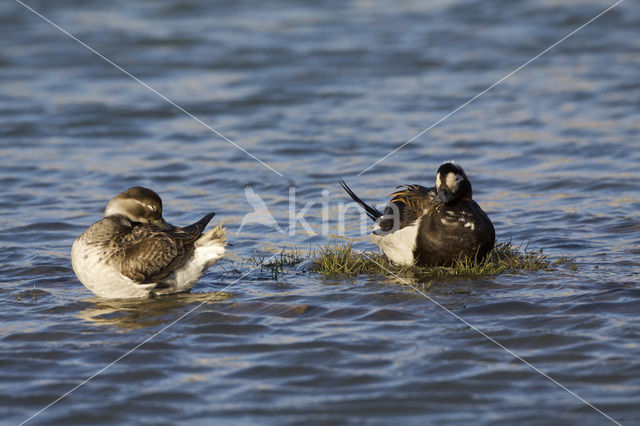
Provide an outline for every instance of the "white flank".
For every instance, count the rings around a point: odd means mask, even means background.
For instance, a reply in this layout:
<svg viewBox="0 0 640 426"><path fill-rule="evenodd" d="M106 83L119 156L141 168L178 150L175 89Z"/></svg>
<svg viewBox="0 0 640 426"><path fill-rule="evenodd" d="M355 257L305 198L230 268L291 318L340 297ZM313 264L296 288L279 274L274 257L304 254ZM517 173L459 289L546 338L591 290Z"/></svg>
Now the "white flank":
<svg viewBox="0 0 640 426"><path fill-rule="evenodd" d="M414 261L414 257L413 252L416 246L416 239L419 227L419 220L417 220L410 225L406 226L398 231L385 233L381 231L377 223L375 224L374 229L369 238L373 243L377 245L392 262L399 265L411 265Z"/></svg>
<svg viewBox="0 0 640 426"><path fill-rule="evenodd" d="M207 237L203 235L196 243L196 247L192 255L184 266L163 279L163 283L170 284L171 288L165 290L161 288L157 293L159 294L180 292L188 290L195 285L207 269L219 259L226 252L224 240L207 241L204 245L199 245L200 241Z"/></svg>
<svg viewBox="0 0 640 426"><path fill-rule="evenodd" d="M147 297L155 284L139 285L121 274L119 270L112 264L105 264L102 260L103 255L98 247L86 244L81 234L75 241L73 245L71 254L72 266L78 278L86 288L98 296L105 298L140 298Z"/></svg>

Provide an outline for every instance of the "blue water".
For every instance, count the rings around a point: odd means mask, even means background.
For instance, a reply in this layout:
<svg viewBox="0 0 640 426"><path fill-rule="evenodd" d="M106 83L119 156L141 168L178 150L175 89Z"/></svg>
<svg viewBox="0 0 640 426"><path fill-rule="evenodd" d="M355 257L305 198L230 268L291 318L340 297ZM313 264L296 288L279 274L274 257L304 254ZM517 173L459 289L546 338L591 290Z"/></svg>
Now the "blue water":
<svg viewBox="0 0 640 426"><path fill-rule="evenodd" d="M270 170L13 0L0 3L0 296L0 412L6 424L19 424L145 340L154 338L30 420L35 424L610 424L610 420L424 297L384 277L328 278L291 267L275 279L268 271L257 269L250 256L269 256L286 246L311 251L338 238L354 239L357 248L375 250L361 231L355 209L348 210L340 227L340 203L349 202L336 181L341 176L364 198L380 203L400 183L432 185L438 164L453 158L463 165L473 184L475 198L493 220L498 238L577 260L577 272L568 267L482 279L432 282L428 295L620 423L640 422L640 291L638 287L640 259L640 9L627 0L363 174L357 174L613 4L608 2L505 1L293 2L115 1L31 1L27 4L276 170ZM133 302L106 301L96 298L75 279L69 259L72 240L100 217L108 199L132 185L149 186L162 196L167 221L185 226L213 209L229 231L230 257L211 268L191 294ZM289 228L290 188L295 188L295 212L313 202L305 217L316 235L309 235L299 222L292 236L254 222L238 230L244 214L253 210L243 195L247 185L260 195L283 230ZM327 232L322 232L323 202L329 219Z"/></svg>

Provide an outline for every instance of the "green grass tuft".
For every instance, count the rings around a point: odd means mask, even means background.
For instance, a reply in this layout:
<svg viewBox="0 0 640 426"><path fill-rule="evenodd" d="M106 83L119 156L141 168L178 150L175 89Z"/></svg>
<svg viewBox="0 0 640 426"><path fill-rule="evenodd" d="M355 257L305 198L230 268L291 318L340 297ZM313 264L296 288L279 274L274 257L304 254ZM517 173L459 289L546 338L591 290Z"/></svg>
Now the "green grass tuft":
<svg viewBox="0 0 640 426"><path fill-rule="evenodd" d="M334 241L334 244L318 248L319 253L311 269L312 271L327 275L336 275L355 276L363 274L375 274L380 273L381 269L375 262L379 259L370 260L366 256L380 258L378 255L363 254L353 249L352 242L339 244Z"/></svg>
<svg viewBox="0 0 640 426"><path fill-rule="evenodd" d="M285 271L285 267L289 268L295 266L300 263L309 258L310 254L304 255L297 247L288 251L285 246L280 253L271 259L271 256L259 255L254 254L251 258L255 265L260 267L261 271L268 271L273 279L277 281L279 276Z"/></svg>
<svg viewBox="0 0 640 426"><path fill-rule="evenodd" d="M558 258L553 262L553 265L567 265L569 266L571 271L574 272L578 270L578 266L576 261L574 258L570 258L565 256L562 256Z"/></svg>
<svg viewBox="0 0 640 426"><path fill-rule="evenodd" d="M456 261L454 265L445 267L397 266L390 263L386 257L380 253L361 252L353 249L351 242L345 243L336 242L320 248L311 270L320 274L329 275L355 276L363 274L408 277L416 279L422 282L428 282L435 279L460 278L477 278L494 276L506 273L517 273L523 271L534 271L551 269L557 265L566 264L573 265L571 269L577 268L574 260L563 257L553 261L541 250L530 250L526 247L515 247L509 242L498 242L486 258L479 262L473 259L463 258Z"/></svg>

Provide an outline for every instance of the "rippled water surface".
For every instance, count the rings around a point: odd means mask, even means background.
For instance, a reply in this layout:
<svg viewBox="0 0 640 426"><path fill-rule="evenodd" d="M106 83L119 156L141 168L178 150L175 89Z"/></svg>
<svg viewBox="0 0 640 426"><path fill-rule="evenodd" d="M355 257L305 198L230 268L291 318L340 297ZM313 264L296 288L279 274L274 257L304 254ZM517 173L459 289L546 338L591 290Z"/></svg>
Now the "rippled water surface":
<svg viewBox="0 0 640 426"><path fill-rule="evenodd" d="M454 158L464 166L474 186L476 199L492 218L499 238L577 260L577 272L567 267L475 280L432 282L428 295L617 421L627 425L640 423L640 216L640 11L631 0L624 2L365 173L358 173L613 4L605 1L425 1L375 2L85 1L31 1L27 4L275 169L279 176L13 0L0 4L0 230L1 422L21 423L95 373L101 373L30 420L38 424L338 424L606 424L612 421L421 295L383 277L328 278L289 267L276 280L268 271L254 270L251 255L268 256L286 246L312 250L338 236L354 238L358 248L371 249L354 210L348 212L346 229L338 229L338 205L348 201L336 182L340 175L366 199L384 203L384 196L401 183L432 184L438 163ZM76 280L70 265L70 247L75 237L98 218L111 196L134 184L151 187L163 197L166 219L187 225L212 209L228 225L231 255L211 268L191 294L132 302L107 301L96 298ZM242 192L249 184L261 196L283 228L289 227L289 187L295 187L295 211L313 202L305 217L318 235L309 235L299 223L292 237L254 222L239 229L243 215L252 210ZM321 233L323 202L331 220L328 235ZM150 337L148 342L101 372L108 365Z"/></svg>

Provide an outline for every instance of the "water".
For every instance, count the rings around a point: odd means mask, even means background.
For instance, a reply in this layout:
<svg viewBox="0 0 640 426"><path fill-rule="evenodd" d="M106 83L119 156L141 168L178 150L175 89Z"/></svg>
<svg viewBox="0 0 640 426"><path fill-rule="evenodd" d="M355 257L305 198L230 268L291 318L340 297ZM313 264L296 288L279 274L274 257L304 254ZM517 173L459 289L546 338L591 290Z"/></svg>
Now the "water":
<svg viewBox="0 0 640 426"><path fill-rule="evenodd" d="M275 281L267 271L252 271L251 255L269 255L285 246L310 250L332 240L328 235L307 235L300 226L292 237L258 224L248 224L236 235L242 216L250 210L242 191L249 184L261 195L283 228L288 227L289 187L296 187L296 211L315 201L305 218L320 233L323 201L329 205L332 235L337 235L337 204L348 201L336 182L341 175L363 198L380 202L398 183L432 183L438 163L454 158L464 166L475 188L475 197L495 222L498 239L543 249L552 256L574 256L579 268L433 283L428 295L624 425L640 421L639 274L640 258L640 147L639 11L625 2L361 176L362 170L608 7L609 2L502 1L302 2L88 2L30 2L28 4L273 167L282 177L258 163L12 0L0 5L0 141L0 246L1 311L0 402L3 423L19 423L165 327L160 334L33 419L34 424L257 424L426 424L608 424L609 420L422 296L382 277L328 278L289 268ZM113 195L134 184L154 188L163 198L166 218L174 224L190 224L212 209L228 225L231 257L213 267L189 295L124 303L97 299L81 286L71 270L69 254L74 237L96 220ZM352 209L342 236L356 239L356 247L372 250Z"/></svg>

